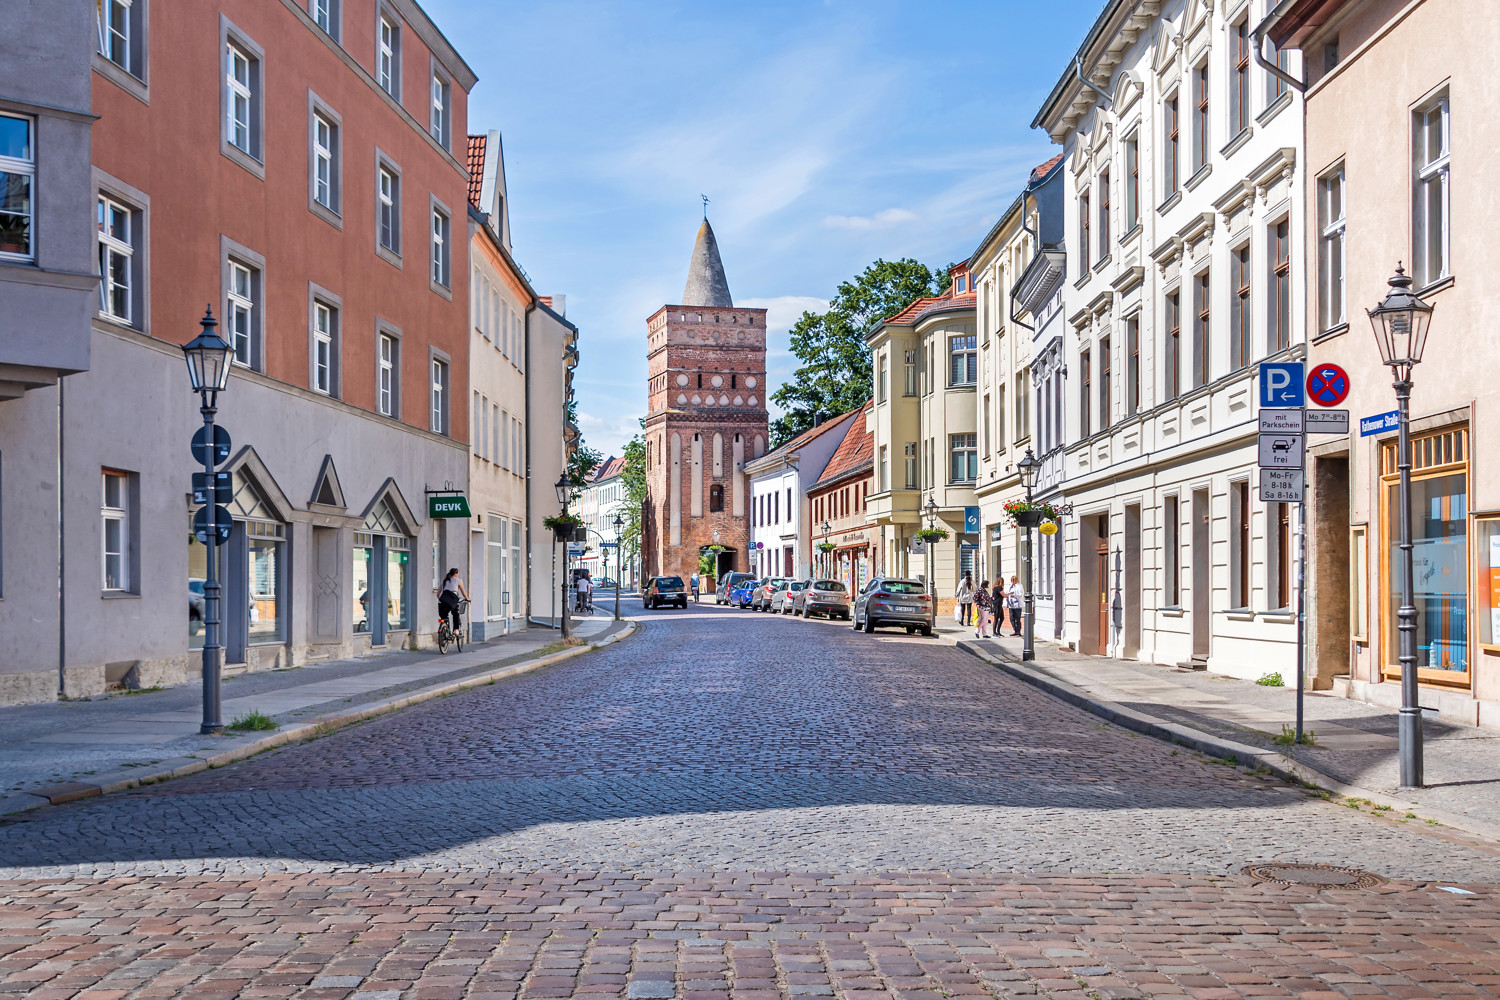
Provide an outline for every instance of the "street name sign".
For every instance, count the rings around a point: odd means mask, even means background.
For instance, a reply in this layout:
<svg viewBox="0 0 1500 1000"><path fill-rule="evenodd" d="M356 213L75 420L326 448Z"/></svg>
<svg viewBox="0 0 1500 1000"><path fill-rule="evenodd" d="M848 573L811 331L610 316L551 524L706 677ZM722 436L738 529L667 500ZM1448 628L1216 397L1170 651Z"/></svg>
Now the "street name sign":
<svg viewBox="0 0 1500 1000"><path fill-rule="evenodd" d="M1263 409L1259 411L1259 432L1263 434L1299 434L1304 432L1304 410L1299 407L1289 409Z"/></svg>
<svg viewBox="0 0 1500 1000"><path fill-rule="evenodd" d="M1259 434L1259 466L1263 469L1301 469L1303 464L1304 436L1300 434L1263 434Z"/></svg>
<svg viewBox="0 0 1500 1000"><path fill-rule="evenodd" d="M1273 502L1282 503L1301 503L1304 498L1305 479L1303 469L1262 468L1260 472L1259 487L1259 501L1265 503Z"/></svg>
<svg viewBox="0 0 1500 1000"><path fill-rule="evenodd" d="M1394 410L1383 413L1361 418L1359 423L1361 436L1369 436L1397 430L1399 425L1399 411Z"/></svg>
<svg viewBox="0 0 1500 1000"><path fill-rule="evenodd" d="M1349 430L1349 410L1306 410L1305 424L1307 433L1322 434L1347 434Z"/></svg>
<svg viewBox="0 0 1500 1000"><path fill-rule="evenodd" d="M428 516L433 519L462 518L470 517L471 513L465 496L449 494L429 494L428 499Z"/></svg>
<svg viewBox="0 0 1500 1000"><path fill-rule="evenodd" d="M1305 406L1305 394L1304 390L1305 374L1303 362L1264 362L1259 365L1260 408L1299 408Z"/></svg>

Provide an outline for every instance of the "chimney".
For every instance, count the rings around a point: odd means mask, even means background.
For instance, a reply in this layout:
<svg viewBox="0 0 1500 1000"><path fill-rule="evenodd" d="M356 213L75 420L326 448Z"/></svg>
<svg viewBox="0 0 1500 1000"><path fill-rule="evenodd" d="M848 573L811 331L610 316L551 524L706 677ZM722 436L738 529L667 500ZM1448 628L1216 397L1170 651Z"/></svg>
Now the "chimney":
<svg viewBox="0 0 1500 1000"><path fill-rule="evenodd" d="M821 412L814 412L813 419L812 427L816 428L820 427L823 421L823 416Z"/></svg>

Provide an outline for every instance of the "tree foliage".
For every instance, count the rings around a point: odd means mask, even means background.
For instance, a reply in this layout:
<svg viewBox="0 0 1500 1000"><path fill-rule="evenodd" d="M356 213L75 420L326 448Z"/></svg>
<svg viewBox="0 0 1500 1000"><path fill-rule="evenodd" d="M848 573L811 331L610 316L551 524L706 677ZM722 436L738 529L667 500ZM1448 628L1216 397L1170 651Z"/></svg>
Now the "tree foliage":
<svg viewBox="0 0 1500 1000"><path fill-rule="evenodd" d="M801 363L793 376L773 393L772 398L785 412L771 424L772 447L778 446L812 426L815 413L829 416L854 410L872 398L873 372L864 334L877 322L897 313L920 297L939 294L949 284L947 271L935 272L914 259L904 258L892 263L879 258L854 279L840 283L826 313L804 312L790 330L790 351Z"/></svg>
<svg viewBox="0 0 1500 1000"><path fill-rule="evenodd" d="M644 506L647 498L646 455L644 436L637 433L626 446L623 453L624 465L621 474L624 495L622 516L624 520L620 538L624 556L632 558L639 557L641 550Z"/></svg>

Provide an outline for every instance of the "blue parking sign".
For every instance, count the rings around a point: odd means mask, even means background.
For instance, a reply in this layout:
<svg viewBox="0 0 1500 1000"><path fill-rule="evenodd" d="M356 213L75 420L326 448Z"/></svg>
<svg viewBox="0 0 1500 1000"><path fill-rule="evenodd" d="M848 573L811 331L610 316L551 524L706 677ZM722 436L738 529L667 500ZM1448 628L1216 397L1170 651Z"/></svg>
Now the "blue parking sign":
<svg viewBox="0 0 1500 1000"><path fill-rule="evenodd" d="M1299 408L1306 406L1304 364L1300 362L1264 362L1259 365L1260 403L1261 408Z"/></svg>

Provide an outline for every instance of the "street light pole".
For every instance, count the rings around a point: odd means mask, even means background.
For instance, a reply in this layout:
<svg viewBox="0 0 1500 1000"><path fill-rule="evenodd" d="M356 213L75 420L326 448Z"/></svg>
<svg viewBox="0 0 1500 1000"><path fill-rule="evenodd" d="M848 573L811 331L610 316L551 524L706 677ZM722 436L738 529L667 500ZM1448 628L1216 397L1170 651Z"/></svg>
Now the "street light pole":
<svg viewBox="0 0 1500 1000"><path fill-rule="evenodd" d="M565 534L561 539L563 548L562 553L561 611L560 626L564 644L570 637L570 621L568 595L570 580L570 566L568 556L568 545L570 540ZM562 519L566 519L569 514L569 503L573 485L565 469L555 487L556 492L561 508Z"/></svg>
<svg viewBox="0 0 1500 1000"><path fill-rule="evenodd" d="M1035 660L1034 631L1033 548L1032 532L1037 522L1033 511L1027 511L1028 521L1024 528L1025 552L1023 560L1024 594L1022 661ZM1016 463L1025 491L1025 500L1028 505L1032 502L1033 490L1040 464L1029 447L1022 458Z"/></svg>
<svg viewBox="0 0 1500 1000"><path fill-rule="evenodd" d="M824 534L823 567L825 570L825 578L833 578L831 550L827 548L831 531L831 524L826 518L821 527Z"/></svg>
<svg viewBox="0 0 1500 1000"><path fill-rule="evenodd" d="M621 534L623 523L622 517L617 513L613 521L613 525L616 532L615 544L617 568L614 608L614 620L620 620L620 592L623 586L622 552L621 545Z"/></svg>
<svg viewBox="0 0 1500 1000"><path fill-rule="evenodd" d="M1433 307L1411 292L1412 281L1398 263L1395 275L1387 281L1391 289L1377 309L1367 310L1384 363L1391 368L1398 407L1397 465L1399 474L1397 526L1401 584L1401 603L1397 610L1398 660L1401 669L1402 703L1398 717L1398 751L1401 789L1423 788L1423 724L1417 674L1417 610L1414 603L1414 584L1411 489L1411 447L1409 429L1409 410L1413 369L1421 360Z"/></svg>
<svg viewBox="0 0 1500 1000"><path fill-rule="evenodd" d="M936 609L936 595L932 553L934 542L933 538L927 537L925 547L927 581L928 588L934 610ZM933 498L929 497L925 510L929 532L934 531L937 508Z"/></svg>

